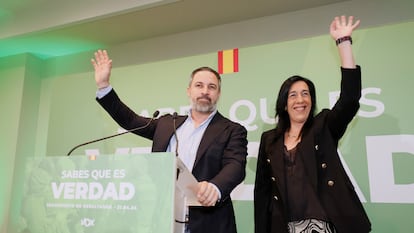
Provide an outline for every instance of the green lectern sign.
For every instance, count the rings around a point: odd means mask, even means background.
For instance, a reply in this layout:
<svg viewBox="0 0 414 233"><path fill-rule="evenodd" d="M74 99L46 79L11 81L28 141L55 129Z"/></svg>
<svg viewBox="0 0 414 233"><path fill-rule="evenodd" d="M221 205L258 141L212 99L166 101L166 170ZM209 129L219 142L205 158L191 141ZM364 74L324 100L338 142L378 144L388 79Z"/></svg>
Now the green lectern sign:
<svg viewBox="0 0 414 233"><path fill-rule="evenodd" d="M93 161L84 156L43 157L28 160L26 169L27 173L24 189L21 217L21 226L22 232L41 233L55 232L66 233L73 233L116 232L121 233L138 232L165 233L172 232L173 226L175 175L175 156L171 153L150 153L152 154L129 155L100 155Z"/></svg>

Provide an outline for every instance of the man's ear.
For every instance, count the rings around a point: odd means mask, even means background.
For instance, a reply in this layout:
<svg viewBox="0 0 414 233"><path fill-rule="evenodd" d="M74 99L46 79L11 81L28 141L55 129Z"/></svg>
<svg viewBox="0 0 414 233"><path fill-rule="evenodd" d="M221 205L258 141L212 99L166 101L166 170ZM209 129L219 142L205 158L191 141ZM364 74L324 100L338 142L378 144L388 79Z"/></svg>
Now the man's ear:
<svg viewBox="0 0 414 233"><path fill-rule="evenodd" d="M187 96L190 97L190 87L187 87L186 93L187 91Z"/></svg>

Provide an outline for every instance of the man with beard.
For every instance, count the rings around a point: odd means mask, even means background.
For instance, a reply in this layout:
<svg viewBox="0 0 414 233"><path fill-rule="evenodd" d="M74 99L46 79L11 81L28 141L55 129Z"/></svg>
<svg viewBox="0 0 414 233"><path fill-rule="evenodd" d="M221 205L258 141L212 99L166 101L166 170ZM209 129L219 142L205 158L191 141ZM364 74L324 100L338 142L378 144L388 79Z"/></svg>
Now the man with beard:
<svg viewBox="0 0 414 233"><path fill-rule="evenodd" d="M105 50L98 50L91 61L95 71L95 80L98 88L97 99L99 103L121 127L128 130L148 125L141 130L133 131L138 135L153 141L152 152L173 152L177 147L177 141L174 135L175 126L179 144L178 155L187 167L198 181L197 197L202 206L196 207L189 207L188 220L185 232L196 233L210 232L221 233L236 233L236 227L234 211L230 195L231 191L245 179L245 171L247 151L247 130L239 124L231 121L220 114L216 108L221 92L221 79L219 74L214 70L208 67L200 67L192 72L187 92L191 105L189 113L185 116L168 114L154 120L136 114L121 101L112 87L109 81L112 65L112 61Z"/></svg>

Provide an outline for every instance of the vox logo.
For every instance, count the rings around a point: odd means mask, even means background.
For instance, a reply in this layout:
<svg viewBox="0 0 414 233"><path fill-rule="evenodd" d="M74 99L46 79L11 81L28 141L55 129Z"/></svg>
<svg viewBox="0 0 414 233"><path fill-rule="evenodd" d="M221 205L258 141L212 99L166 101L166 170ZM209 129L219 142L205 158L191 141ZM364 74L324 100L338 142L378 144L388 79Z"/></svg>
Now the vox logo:
<svg viewBox="0 0 414 233"><path fill-rule="evenodd" d="M87 227L91 227L94 226L95 219L84 218L82 219L81 220L81 226Z"/></svg>

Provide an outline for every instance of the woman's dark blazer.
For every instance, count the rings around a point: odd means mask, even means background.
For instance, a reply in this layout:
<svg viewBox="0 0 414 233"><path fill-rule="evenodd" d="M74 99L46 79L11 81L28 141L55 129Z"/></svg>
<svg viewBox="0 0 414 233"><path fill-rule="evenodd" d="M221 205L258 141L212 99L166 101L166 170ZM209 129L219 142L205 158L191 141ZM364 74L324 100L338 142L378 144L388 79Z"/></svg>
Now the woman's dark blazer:
<svg viewBox="0 0 414 233"><path fill-rule="evenodd" d="M245 128L239 124L231 121L217 112L206 129L199 146L192 172L195 177L198 181L207 181L216 185L221 192L222 198L214 207L190 207L190 218L189 226L191 233L236 233L236 228L234 211L230 195L231 191L240 183L245 179L245 171L247 151L247 132ZM111 116L119 125L125 129L132 129L146 125L150 120L150 118L141 117L128 108L119 98L113 89L109 93L102 98L97 100L100 104ZM172 115L168 114L154 120L145 128L134 133L148 139L152 140L152 152L165 152L174 133L174 125ZM177 128L183 123L188 116L178 116L176 120Z"/></svg>
<svg viewBox="0 0 414 233"><path fill-rule="evenodd" d="M306 169L305 173L309 176L310 183L325 211L330 222L332 222L339 233L365 233L370 231L371 224L349 178L344 169L337 151L338 142L345 132L347 126L356 114L359 108L359 100L361 96L361 77L360 66L355 69L342 69L341 92L338 100L332 110L325 109L316 115L310 128L302 136L301 142L297 146L297 158L302 158ZM275 129L262 133L259 150L254 193L254 205L255 233L276 233L287 232L287 211L284 207L286 197L284 192L285 182L283 153L284 149L284 135L277 135Z"/></svg>

